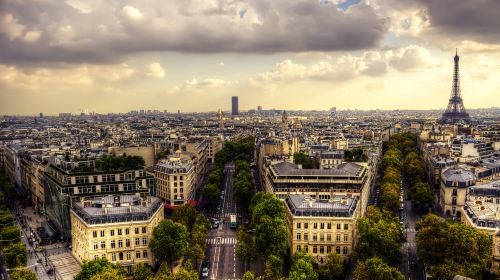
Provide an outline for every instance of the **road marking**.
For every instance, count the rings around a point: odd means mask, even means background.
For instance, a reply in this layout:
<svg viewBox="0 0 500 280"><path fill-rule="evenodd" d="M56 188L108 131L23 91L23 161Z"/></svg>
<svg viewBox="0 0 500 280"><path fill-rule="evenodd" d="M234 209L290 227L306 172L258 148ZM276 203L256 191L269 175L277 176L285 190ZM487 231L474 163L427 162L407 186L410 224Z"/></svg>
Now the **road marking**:
<svg viewBox="0 0 500 280"><path fill-rule="evenodd" d="M224 238L218 237L216 238L210 238L206 240L206 243L210 245L236 245L237 243L237 239L234 237L228 238Z"/></svg>

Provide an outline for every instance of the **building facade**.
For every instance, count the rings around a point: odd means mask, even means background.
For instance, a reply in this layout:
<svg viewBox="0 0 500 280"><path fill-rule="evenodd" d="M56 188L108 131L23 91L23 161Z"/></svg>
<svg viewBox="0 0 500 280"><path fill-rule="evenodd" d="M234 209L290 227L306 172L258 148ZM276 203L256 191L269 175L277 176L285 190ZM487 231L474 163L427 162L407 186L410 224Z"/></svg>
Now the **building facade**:
<svg viewBox="0 0 500 280"><path fill-rule="evenodd" d="M314 199L310 196L306 195L290 194L285 197L287 223L290 233L290 246L292 255L298 251L303 251L311 255L317 260L319 264L324 264L328 258L328 254L335 251L347 261L351 254L354 247L356 233L355 230L356 220L359 215L358 200L355 198L344 196L332 196L329 200Z"/></svg>
<svg viewBox="0 0 500 280"><path fill-rule="evenodd" d="M163 199L167 205L181 205L186 203L195 198L195 168L192 160L188 157L183 157L180 155L173 155L164 160L160 160L155 166L155 175L157 196Z"/></svg>
<svg viewBox="0 0 500 280"><path fill-rule="evenodd" d="M239 114L238 101L238 96L232 96L231 102L232 106L232 110L231 111L233 116L237 116Z"/></svg>
<svg viewBox="0 0 500 280"><path fill-rule="evenodd" d="M116 195L114 196L96 197L89 200L83 199L79 202L74 203L71 212L72 255L80 262L93 260L99 258L106 258L112 262L125 267L128 273L132 273L132 266L139 263L153 265L154 259L149 246L153 230L164 218L161 199L149 196L129 195Z"/></svg>

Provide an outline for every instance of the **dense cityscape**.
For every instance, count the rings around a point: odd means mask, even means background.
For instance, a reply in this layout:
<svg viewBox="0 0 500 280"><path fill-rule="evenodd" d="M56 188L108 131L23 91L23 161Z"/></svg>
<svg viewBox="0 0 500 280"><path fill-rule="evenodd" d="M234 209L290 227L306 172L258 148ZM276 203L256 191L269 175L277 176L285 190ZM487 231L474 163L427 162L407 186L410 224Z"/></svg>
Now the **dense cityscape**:
<svg viewBox="0 0 500 280"><path fill-rule="evenodd" d="M233 2L188 1L105 3L71 0L59 4L48 1L34 1L31 6L21 1L5 0L0 9L0 279L25 280L194 280L198 279L245 280L437 280L500 279L500 100L496 70L500 70L497 23L489 22L489 18L499 19L500 6L493 0L478 1L473 8L465 1L382 0ZM274 70L248 73L269 66L269 61L277 61ZM212 78L207 74L222 75L226 79ZM166 60L173 66L163 69Z"/></svg>

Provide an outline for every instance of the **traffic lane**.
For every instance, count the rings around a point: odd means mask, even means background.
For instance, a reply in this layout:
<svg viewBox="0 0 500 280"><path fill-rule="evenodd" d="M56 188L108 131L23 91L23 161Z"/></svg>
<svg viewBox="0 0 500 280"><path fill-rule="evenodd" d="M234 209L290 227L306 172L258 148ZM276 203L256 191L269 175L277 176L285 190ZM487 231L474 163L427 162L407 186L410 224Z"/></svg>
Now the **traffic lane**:
<svg viewBox="0 0 500 280"><path fill-rule="evenodd" d="M236 267L237 263L236 256L236 246L234 245L224 245L224 261L223 270L221 275L223 280L224 279L239 279L242 277L237 275L236 274Z"/></svg>

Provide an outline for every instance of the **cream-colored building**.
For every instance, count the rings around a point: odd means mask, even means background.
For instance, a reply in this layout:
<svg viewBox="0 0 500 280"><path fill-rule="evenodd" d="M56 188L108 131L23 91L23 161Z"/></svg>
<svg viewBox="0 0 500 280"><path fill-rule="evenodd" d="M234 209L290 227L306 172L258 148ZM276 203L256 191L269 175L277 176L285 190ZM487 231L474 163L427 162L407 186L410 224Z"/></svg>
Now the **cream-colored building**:
<svg viewBox="0 0 500 280"><path fill-rule="evenodd" d="M465 166L460 166L456 165L449 168L442 173L441 180L441 184L439 202L444 213L449 216L461 216L461 212L466 200L467 188L475 185L476 177L473 170Z"/></svg>
<svg viewBox="0 0 500 280"><path fill-rule="evenodd" d="M359 215L358 199L345 196L333 196L328 200L314 199L307 195L290 194L285 197L287 223L290 234L290 246L292 255L298 251L302 250L316 258L319 264L325 263L329 253L336 252L346 260L350 257L355 244L355 230L356 220Z"/></svg>
<svg viewBox="0 0 500 280"><path fill-rule="evenodd" d="M169 205L181 205L186 203L190 200L194 199L196 191L195 186L196 178L194 162L194 158L190 156L190 154L185 153L181 154L170 155L167 159L161 160L156 164L154 169L156 185L157 196L163 199Z"/></svg>
<svg viewBox="0 0 500 280"><path fill-rule="evenodd" d="M113 263L121 264L130 273L134 264L141 263L153 264L154 258L149 248L149 243L151 239L153 230L164 218L163 204L159 198L149 196L129 195L117 195L115 196L95 197L89 200L82 198L81 202L74 203L70 213L72 244L72 255L80 262L105 257Z"/></svg>

